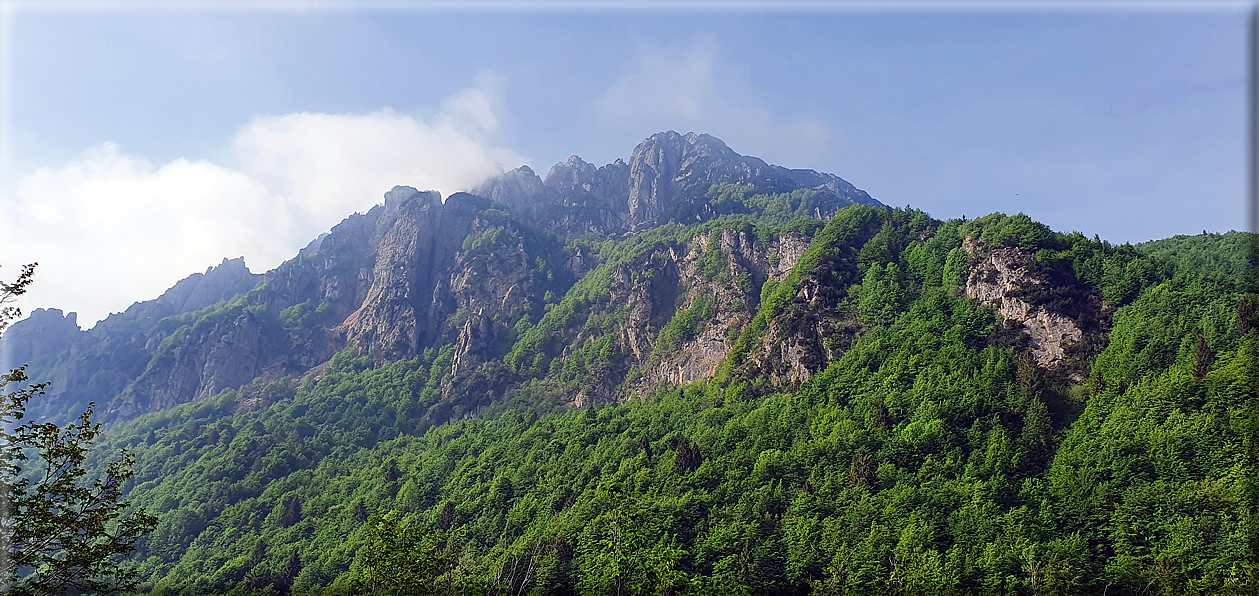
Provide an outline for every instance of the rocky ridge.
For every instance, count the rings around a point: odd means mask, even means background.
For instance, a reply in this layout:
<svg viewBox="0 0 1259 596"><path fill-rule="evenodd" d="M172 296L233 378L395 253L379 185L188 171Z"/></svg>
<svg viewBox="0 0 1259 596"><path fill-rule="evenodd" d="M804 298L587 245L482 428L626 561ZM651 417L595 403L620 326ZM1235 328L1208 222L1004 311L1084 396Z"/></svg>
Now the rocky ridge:
<svg viewBox="0 0 1259 596"><path fill-rule="evenodd" d="M52 381L51 397L38 415L65 419L95 400L106 420L115 421L285 377L316 373L337 352L352 346L378 363L415 357L427 349L452 346L451 378L442 394L454 400L490 365L512 346L520 320L536 320L577 281L601 264L590 244L566 242L570 238L626 238L670 221L699 222L724 214L707 193L715 185L739 184L758 193L811 192L806 215L825 220L846 205L879 203L836 176L805 170L790 170L737 154L714 136L668 132L649 136L625 159L598 168L575 156L551 168L544 180L526 167L508 172L469 193L457 193L443 201L438 194L398 185L368 212L352 215L267 274L252 274L238 258L181 281L157 299L135 305L83 332L72 315L48 309L12 326L2 343L12 365L29 361L34 379ZM636 387L701 378L712 373L758 300L763 281L781 278L808 241L802 235L760 243L744 232L728 232L675 247L640 264L624 264L613 273L612 304L630 314L619 330L617 349L633 356L618 371L597 378L606 390L636 370ZM692 328L668 354L655 350L656 335L681 311L693 310L703 294L726 323ZM714 249L724 255L726 271L703 284L695 283L700 256ZM657 271L658 279L643 288L641 273ZM612 390L594 391L601 398L614 398Z"/></svg>
<svg viewBox="0 0 1259 596"><path fill-rule="evenodd" d="M832 216L837 209L850 204L882 205L868 195L837 176L804 169L789 169L734 152L720 140L707 134L665 132L654 134L635 148L628 162L619 160L598 168L576 156L551 168L544 180L524 166L484 183L475 193L505 205L538 226L563 236L616 235L641 231L669 221L687 222L707 220L719 214L705 204L704 195L715 184L738 184L754 186L758 192L771 194L811 189L823 196L816 217L822 219Z"/></svg>
<svg viewBox="0 0 1259 596"><path fill-rule="evenodd" d="M529 379L547 379L575 406L629 399L663 385L680 385L724 374L753 383L755 391L798 385L840 357L872 323L859 317L851 291L865 267L881 266L878 253L864 254L881 229L912 214L871 208L845 218L850 228L842 237L789 232L765 236L746 226L687 233L677 225L629 258L607 263L600 238L625 240L667 221L713 218L729 205L709 190L720 184L741 198L731 204L747 210L746 192L809 193L776 195L790 217L829 220L843 205L872 200L833 175L781 168L736 153L708 135L661 133L643 142L629 159L597 168L575 156L551 169L544 181L526 167L511 171L472 193L457 193L443 201L439 194L398 185L368 212L352 215L266 275L251 274L237 258L182 281L156 300L137 305L81 332L73 315L45 309L14 325L3 341L10 357L30 362L36 380L52 380L54 401L40 415L67 415L96 400L108 420L123 420L234 389L251 405L266 382L314 374L342 349L353 348L376 364L412 358L432 348L449 354L438 403L428 411L432 420L466 418ZM1076 282L1070 272L1013 248L989 248L969 237L961 245L972 261L961 292L997 310L1008 333L1023 339L1037 366L1079 381L1078 345L1099 334L1104 316L1094 292ZM582 299L559 321L552 314L578 279L605 278L603 293ZM550 329L534 350L516 354L534 326ZM913 235L920 244L932 240L929 228ZM765 296L775 296L772 312L761 312ZM767 317L751 336L747 331L757 316ZM839 243L830 253L815 244Z"/></svg>
<svg viewBox="0 0 1259 596"><path fill-rule="evenodd" d="M76 314L54 309L38 309L29 317L12 325L0 341L0 353L5 357L0 364L6 369L29 363L29 371L36 380L52 382L48 392L55 400L32 404L31 411L35 418L60 415L70 411L81 411L90 400L106 405L110 396L118 396L143 372L151 354L174 329L166 322L169 317L200 310L246 291L258 283L262 276L249 272L241 258L226 260L202 273L195 273L178 282L156 299L134 304L122 313L114 313L88 330L80 330Z"/></svg>

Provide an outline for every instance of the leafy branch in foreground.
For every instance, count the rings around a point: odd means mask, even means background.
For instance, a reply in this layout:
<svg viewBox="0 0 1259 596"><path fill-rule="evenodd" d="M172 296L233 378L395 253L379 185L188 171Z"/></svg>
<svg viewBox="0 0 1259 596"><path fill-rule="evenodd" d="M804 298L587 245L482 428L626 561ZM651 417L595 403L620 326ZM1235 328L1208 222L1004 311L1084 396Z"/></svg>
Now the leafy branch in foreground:
<svg viewBox="0 0 1259 596"><path fill-rule="evenodd" d="M12 385L19 389L0 395L0 591L14 595L62 594L72 591L110 592L135 588L136 572L117 565L117 560L131 551L135 542L154 528L158 519L142 510L123 516L131 503L123 500L124 486L133 476L134 457L124 451L120 459L109 464L101 478L85 483L88 446L102 433L100 425L91 421L94 403L75 422L62 428L52 423L23 422L29 400L44 393L47 383L31 383L23 366L0 376L0 392ZM14 283L0 282L0 306L11 302L31 284L35 264L27 265ZM21 313L15 306L0 307L0 331ZM38 453L34 463L27 465L32 452Z"/></svg>
<svg viewBox="0 0 1259 596"><path fill-rule="evenodd" d="M0 282L0 333L4 330L11 321L21 316L21 312L19 308L7 305L15 300L17 296L23 294L33 281L33 272L38 263L32 263L24 266L17 279L12 283Z"/></svg>
<svg viewBox="0 0 1259 596"><path fill-rule="evenodd" d="M5 395L0 414L0 507L0 541L4 546L0 568L0 580L9 594L58 594L71 590L105 592L129 589L136 584L135 572L117 565L117 559L132 551L132 545L156 526L157 518L142 510L123 516L131 504L123 499L124 485L133 475L134 456L124 452L122 458L109 464L103 476L90 483L82 482L88 473L84 466L89 445L101 432L99 424L91 422L93 403L75 423L62 427L49 423L29 422L8 430L25 416L25 406L32 397L42 394L46 384L34 384ZM21 367L0 378L0 388L29 381ZM30 449L38 452L37 460L29 467L33 473L23 474Z"/></svg>

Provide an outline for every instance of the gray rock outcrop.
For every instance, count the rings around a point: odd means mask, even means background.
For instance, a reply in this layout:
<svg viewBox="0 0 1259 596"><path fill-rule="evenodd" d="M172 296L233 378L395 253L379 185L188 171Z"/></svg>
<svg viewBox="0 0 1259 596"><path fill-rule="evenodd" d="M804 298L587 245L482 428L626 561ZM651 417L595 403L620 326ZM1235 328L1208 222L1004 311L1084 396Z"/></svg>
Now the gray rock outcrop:
<svg viewBox="0 0 1259 596"><path fill-rule="evenodd" d="M965 295L993 307L1006 323L1019 327L1028 338L1028 348L1036 364L1047 369L1061 368L1068 364L1070 347L1085 338L1086 333L1096 332L1091 323L1099 319L1100 304L1096 297L1075 296L1073 300L1059 302L1073 307L1074 312L1060 311L1035 297L1051 288L1061 292L1075 287L1074 276L1058 271L1047 271L1037 266L1035 256L1015 248L990 248L973 238L965 238L962 246L974 261L964 288ZM1076 382L1082 379L1082 370L1065 370L1067 376Z"/></svg>

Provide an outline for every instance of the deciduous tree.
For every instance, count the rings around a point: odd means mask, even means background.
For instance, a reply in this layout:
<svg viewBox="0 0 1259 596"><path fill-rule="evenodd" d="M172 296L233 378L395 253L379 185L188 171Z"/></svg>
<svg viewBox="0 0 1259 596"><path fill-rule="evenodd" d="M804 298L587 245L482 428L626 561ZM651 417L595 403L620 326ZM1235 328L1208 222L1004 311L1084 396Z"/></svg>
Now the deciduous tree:
<svg viewBox="0 0 1259 596"><path fill-rule="evenodd" d="M125 484L133 475L134 456L126 453L105 467L104 473L93 478L85 467L89 446L101 433L100 425L91 421L94 403L74 423L61 427L51 423L24 422L28 401L44 394L47 383L30 383L23 366L0 376L0 590L12 595L61 594L73 591L109 592L134 588L135 573L117 562L131 551L135 542L155 527L157 519L141 509L127 514L131 504L124 499ZM0 331L21 313L9 304L31 284L34 264L25 267L15 283L0 283Z"/></svg>

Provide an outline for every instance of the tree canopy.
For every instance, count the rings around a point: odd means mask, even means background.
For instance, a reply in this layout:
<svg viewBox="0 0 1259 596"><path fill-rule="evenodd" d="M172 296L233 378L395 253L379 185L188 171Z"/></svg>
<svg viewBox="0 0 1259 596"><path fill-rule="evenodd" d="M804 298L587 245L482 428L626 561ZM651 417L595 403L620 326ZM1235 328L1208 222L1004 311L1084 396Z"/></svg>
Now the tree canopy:
<svg viewBox="0 0 1259 596"><path fill-rule="evenodd" d="M416 586L441 593L781 593L1177 594L1254 593L1259 571L1256 463L1259 300L1230 252L1246 235L1177 238L1133 247L1054 232L1023 216L940 222L916 211L851 207L813 234L812 245L781 284L766 284L722 376L678 387L663 386L642 399L572 410L565 405L585 371L622 356L595 341L568 374L556 339L565 325L598 324L588 305L605 299L608 270L596 268L534 324L523 323L498 367L514 384L476 418L440 424L426 417L451 366L446 349L375 368L351 350L333 359L320 377L271 382L244 408L233 391L119 425L101 437L103 459L127 449L136 456L134 502L157 513L158 526L137 554L144 589L155 594L247 593L267 589L306 594L342 594ZM1065 276L1106 309L1101 335L1070 348L1079 378L1043 369L994 311L961 293L972 260L961 244L967 238L1033 255L1036 265ZM735 374L780 316L804 307L800 290L810 284L833 288L841 298L833 310L855 329L852 344L803 383L776 388ZM705 234L726 225L782 230L780 223L730 219L662 230L599 246L604 264L643 254L651 243ZM685 342L706 324L702 305L677 316L665 341ZM713 200L747 201L737 189L723 189ZM1036 299L1067 304L1076 297L1045 292Z"/></svg>

